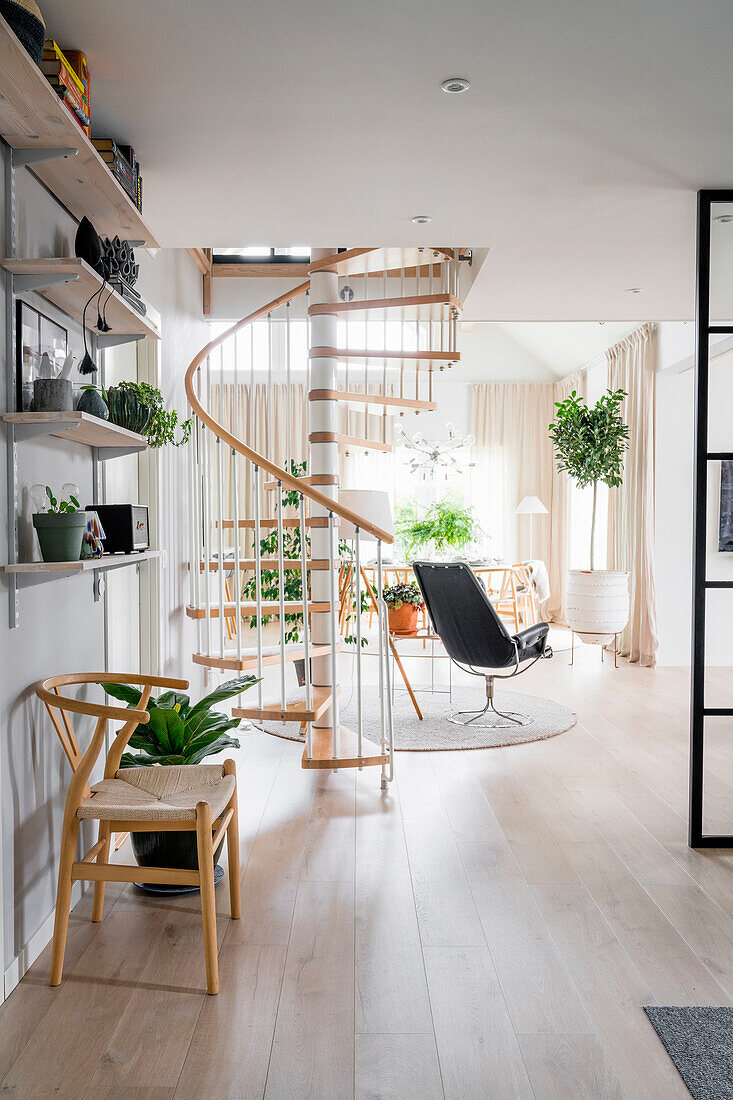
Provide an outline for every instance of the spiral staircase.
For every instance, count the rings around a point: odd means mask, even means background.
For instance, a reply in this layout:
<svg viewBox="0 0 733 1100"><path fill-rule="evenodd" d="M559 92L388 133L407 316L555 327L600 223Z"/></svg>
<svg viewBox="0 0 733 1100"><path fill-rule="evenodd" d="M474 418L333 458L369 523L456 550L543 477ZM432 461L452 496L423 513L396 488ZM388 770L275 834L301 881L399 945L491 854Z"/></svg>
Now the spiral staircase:
<svg viewBox="0 0 733 1100"><path fill-rule="evenodd" d="M411 411L435 409L432 375L457 363L460 250L444 248L374 248L313 252L308 281L267 303L209 342L191 362L184 381L195 424L190 454L190 561L191 599L186 613L197 622L198 637L194 663L231 675L250 671L258 676L256 703L234 708L233 713L257 723L296 723L304 736L303 768L380 767L383 789L393 776L390 640L382 591L383 548L393 542L392 532L339 500L339 452L345 449L389 451L388 417ZM307 475L294 462L296 446L287 416L285 460L254 449L256 426L251 413L247 424L223 415L225 387L247 384L246 367L241 367L242 341L250 333L248 365L253 395L255 377L267 377L266 415L272 386L272 326L280 319L286 330L285 383L291 394L291 303L304 294L308 299L307 438ZM369 657L378 659L379 737L371 740L363 732L364 667L363 616L351 609L372 605L377 635L369 639ZM339 659L347 624L355 637L356 729L346 728L339 720ZM363 436L338 430L343 407L364 426ZM303 662L305 684L295 695L288 685L296 677L286 669L295 661ZM257 353L253 326L259 321L267 324L267 349ZM376 559L370 584L365 571L365 542ZM262 555L261 537L274 534L274 555ZM298 574L297 599L286 594L287 580ZM368 435L377 415L381 440ZM285 544L299 547L297 557L285 557ZM297 618L298 642L287 641ZM240 514L246 497L252 514Z"/></svg>

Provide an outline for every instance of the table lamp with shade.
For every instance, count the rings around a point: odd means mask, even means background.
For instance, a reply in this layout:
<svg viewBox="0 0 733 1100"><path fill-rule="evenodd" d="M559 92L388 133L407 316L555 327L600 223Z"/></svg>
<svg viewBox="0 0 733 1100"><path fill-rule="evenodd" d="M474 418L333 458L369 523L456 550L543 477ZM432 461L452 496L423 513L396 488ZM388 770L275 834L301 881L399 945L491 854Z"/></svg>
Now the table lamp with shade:
<svg viewBox="0 0 733 1100"><path fill-rule="evenodd" d="M394 529L389 493L382 490L352 489L340 489L338 496L339 503L364 518L364 526L360 526L360 536L365 541L377 541L376 536L370 532L370 527L376 527L393 535ZM355 525L341 518L339 528L339 538L353 540L356 535Z"/></svg>
<svg viewBox="0 0 733 1100"><path fill-rule="evenodd" d="M537 496L525 496L521 501L515 510L515 514L520 515L529 515L529 559L533 559L533 534L532 527L534 514L548 514L548 510L542 503Z"/></svg>

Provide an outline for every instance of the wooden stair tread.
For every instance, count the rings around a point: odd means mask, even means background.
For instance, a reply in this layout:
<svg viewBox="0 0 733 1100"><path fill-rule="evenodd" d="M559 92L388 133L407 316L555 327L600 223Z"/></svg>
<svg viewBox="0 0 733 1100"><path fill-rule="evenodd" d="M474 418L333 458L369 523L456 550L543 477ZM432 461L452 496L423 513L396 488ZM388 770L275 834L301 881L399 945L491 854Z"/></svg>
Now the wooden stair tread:
<svg viewBox="0 0 733 1100"><path fill-rule="evenodd" d="M338 475L305 475L296 479L306 485L320 487L326 485L339 485ZM277 480L270 480L263 483L263 489L270 491L276 491L278 487Z"/></svg>
<svg viewBox="0 0 733 1100"><path fill-rule="evenodd" d="M443 320L461 311L462 307L461 302L454 295L442 293L389 298L313 304L308 308L308 315L313 316L325 314L347 315L368 312L374 315L372 319L387 319L396 313L403 319L428 320Z"/></svg>
<svg viewBox="0 0 733 1100"><path fill-rule="evenodd" d="M460 353L456 351L403 351L387 350L379 351L372 349L341 349L324 346L312 348L309 354L309 358L336 358L341 361L350 360L365 361L374 360L378 361L389 360L417 362L429 362L456 363L460 361Z"/></svg>
<svg viewBox="0 0 733 1100"><path fill-rule="evenodd" d="M219 559L209 559L208 566L209 571L231 572L235 570L236 561L232 558L225 558L220 561ZM305 567L310 570L326 570L330 567L327 559L308 559ZM279 566L278 558L261 558L260 563L261 568L277 572ZM301 559L291 559L285 558L283 562L283 568L299 572L302 568ZM249 571L254 570L257 566L256 559L239 559L239 569ZM206 571L206 563L202 561L198 563L200 572Z"/></svg>
<svg viewBox="0 0 733 1100"><path fill-rule="evenodd" d="M395 270L404 267L412 267L440 263L453 258L453 249L426 247L378 247L374 248L351 249L339 254L310 263L308 270L309 274L321 271L338 271L340 275L352 275Z"/></svg>
<svg viewBox="0 0 733 1100"><path fill-rule="evenodd" d="M381 747L362 736L362 754L358 755L357 734L346 726L339 726L337 741L337 755L333 753L332 728L312 729L312 752L310 758L307 754L307 745L303 752L302 765L304 769L332 769L336 767L354 767L380 765L388 762L388 754L382 752Z"/></svg>
<svg viewBox="0 0 733 1100"><path fill-rule="evenodd" d="M199 607L187 604L186 613L189 618L197 620L206 619L208 610L203 606ZM279 601L264 601L260 604L263 615L278 616L280 608ZM257 615L257 604L250 601L246 602L242 601L240 605L240 613L242 617L252 617ZM328 613L331 609L330 602L309 602L308 606L310 613ZM284 601L285 614L301 614L303 609L302 601ZM225 618L236 618L237 610L235 603L228 602L223 605ZM209 616L213 619L219 617L219 606L212 603L209 608Z"/></svg>
<svg viewBox="0 0 733 1100"><path fill-rule="evenodd" d="M437 403L413 398L406 398L396 396L355 392L344 390L314 390L309 393L309 400L335 400L344 404L367 404L391 407L417 409L430 411L438 408Z"/></svg>
<svg viewBox="0 0 733 1100"><path fill-rule="evenodd" d="M321 432L312 432L308 437L309 443L330 442L335 442L342 446L354 447L358 449L373 450L390 453L394 451L394 446L388 443L364 438L349 436L341 433Z"/></svg>
<svg viewBox="0 0 733 1100"><path fill-rule="evenodd" d="M279 699L263 703L262 707L233 708L232 716L257 721L272 721L305 723L315 721L330 707L333 696L331 688L311 686L311 708L307 708L305 701L305 689L299 689L296 695L287 700L284 711Z"/></svg>
<svg viewBox="0 0 733 1100"><path fill-rule="evenodd" d="M237 657L236 653L226 654L224 657L202 653L194 653L193 658L194 663L208 667L237 671L247 671L256 670L258 664L256 651L249 648L242 652L241 658ZM262 662L263 667L272 667L283 663L292 663L305 657L304 648L300 646L290 649L286 646L284 654L280 652L280 647L264 647L263 651ZM311 658L328 656L331 652L331 645L314 645L309 648L309 654ZM337 650L341 648L339 643Z"/></svg>
<svg viewBox="0 0 733 1100"><path fill-rule="evenodd" d="M306 517L305 528L317 528L328 526L328 517ZM259 520L260 527L276 530L278 526L278 517L266 517ZM283 518L282 523L284 528L294 529L301 527L300 518ZM239 519L238 524L239 529L255 529L256 520L252 519ZM235 523L233 519L226 519L221 522L222 529L234 529ZM334 515L334 523L338 526L340 519ZM217 519L214 523L215 528L220 527Z"/></svg>

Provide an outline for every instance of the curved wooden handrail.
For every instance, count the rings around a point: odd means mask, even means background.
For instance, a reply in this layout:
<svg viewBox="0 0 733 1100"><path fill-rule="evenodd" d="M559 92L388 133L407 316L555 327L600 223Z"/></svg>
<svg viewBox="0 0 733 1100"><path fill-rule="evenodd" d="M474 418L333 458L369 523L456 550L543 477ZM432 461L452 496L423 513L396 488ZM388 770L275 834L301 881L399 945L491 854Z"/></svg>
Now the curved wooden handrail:
<svg viewBox="0 0 733 1100"><path fill-rule="evenodd" d="M189 403L196 416L225 444L268 473L288 489L301 493L313 502L342 518L365 533L374 535L379 540L389 544L393 543L394 536L352 510L343 506L300 479L295 477L261 454L249 447L226 429L201 404L194 390L194 378L199 367L211 353L227 339L264 316L306 292L311 283L306 281L244 317L220 335L209 342L194 358L188 368L185 377L185 387Z"/></svg>

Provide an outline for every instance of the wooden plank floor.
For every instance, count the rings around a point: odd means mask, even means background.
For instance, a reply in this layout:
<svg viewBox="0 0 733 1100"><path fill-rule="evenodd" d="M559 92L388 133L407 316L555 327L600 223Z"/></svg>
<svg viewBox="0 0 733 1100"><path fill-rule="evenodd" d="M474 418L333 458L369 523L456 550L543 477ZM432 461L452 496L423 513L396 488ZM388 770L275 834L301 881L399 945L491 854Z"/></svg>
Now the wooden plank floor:
<svg viewBox="0 0 733 1100"><path fill-rule="evenodd" d="M688 672L601 664L597 649L583 649L571 669L564 651L524 675L520 690L553 697L578 712L578 726L555 739L511 748L460 753L398 754L396 784L380 794L378 772L302 772L299 745L254 733L245 734L239 756L243 920L229 921L227 882L217 891L221 993L206 997L197 896L162 901L121 886L110 886L105 922L91 925L91 892L86 893L72 915L65 981L58 991L47 988L48 949L0 1010L0 1092L18 1097L261 1098L268 1100L420 1100L492 1098L671 1100L688 1095L642 1011L643 1004L733 1004L733 853L689 851L686 842ZM723 724L709 748L711 827L733 827L733 740ZM720 706L733 694L732 671L719 669L708 678Z"/></svg>

